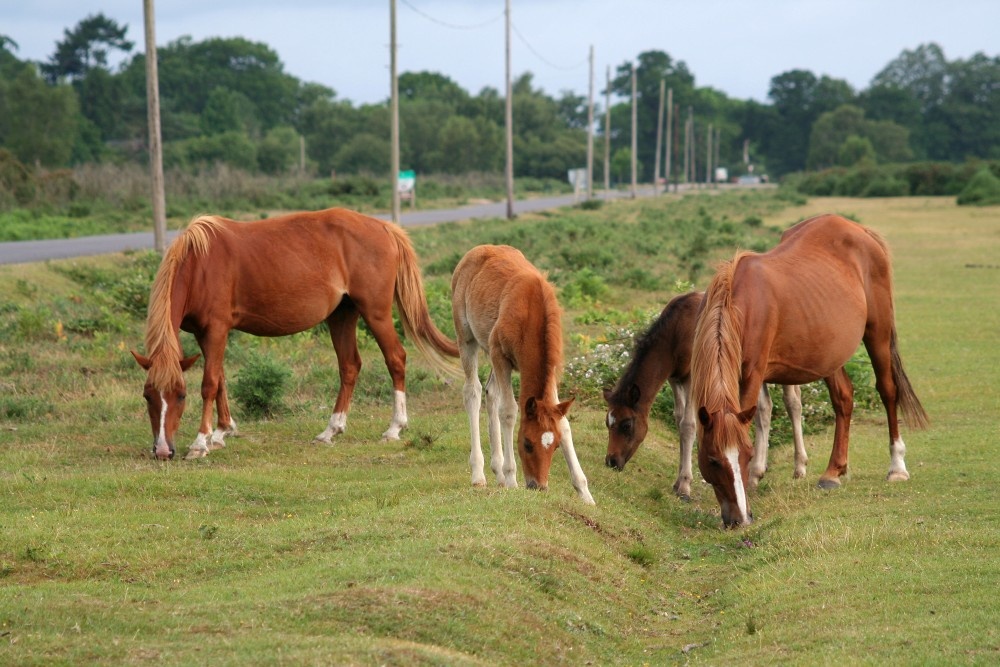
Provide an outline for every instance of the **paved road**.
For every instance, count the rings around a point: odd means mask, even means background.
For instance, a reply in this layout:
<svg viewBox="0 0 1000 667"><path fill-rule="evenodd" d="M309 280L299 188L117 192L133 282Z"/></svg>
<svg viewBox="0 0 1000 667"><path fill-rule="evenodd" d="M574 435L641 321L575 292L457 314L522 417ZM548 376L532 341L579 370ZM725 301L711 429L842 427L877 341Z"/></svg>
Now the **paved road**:
<svg viewBox="0 0 1000 667"><path fill-rule="evenodd" d="M97 255L130 250L149 249L154 248L154 237L152 231L146 232L96 236L67 239L9 242L0 243L0 264L12 264ZM417 226L478 218L502 218L506 216L506 201L502 202L472 205L454 209L416 211L408 212L404 209L401 215L401 225L406 226ZM572 194L515 201L514 209L515 214L573 205L575 200ZM612 191L595 195L602 199L616 199L629 197L628 191ZM652 187L639 188L638 196L645 197L654 195ZM177 235L179 231L168 231L168 243ZM389 218L388 213L375 216L385 219Z"/></svg>
<svg viewBox="0 0 1000 667"><path fill-rule="evenodd" d="M144 232L60 239L0 243L0 264L12 264L97 255L130 250L149 249L154 248L154 236L151 232ZM506 216L506 201L493 203L477 204L454 209L402 211L400 223L404 226L417 226L479 218L502 218ZM515 214L573 205L574 201L572 194L516 201L514 206ZM597 196L608 199L627 197L628 193L614 191ZM180 232L173 229L166 234L168 243ZM648 188L639 192L640 196L649 196L653 192ZM377 214L377 218L389 219L390 214Z"/></svg>

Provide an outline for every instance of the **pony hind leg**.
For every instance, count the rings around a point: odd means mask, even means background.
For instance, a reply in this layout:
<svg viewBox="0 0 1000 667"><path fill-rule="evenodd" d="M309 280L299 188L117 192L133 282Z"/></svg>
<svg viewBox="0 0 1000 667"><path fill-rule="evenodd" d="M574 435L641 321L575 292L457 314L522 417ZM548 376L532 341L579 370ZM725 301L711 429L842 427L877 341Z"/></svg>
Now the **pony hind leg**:
<svg viewBox="0 0 1000 667"><path fill-rule="evenodd" d="M493 371L486 387L486 401L489 414L489 431L491 450L491 466L499 484L507 488L517 488L517 465L514 450L513 440L518 411L517 403L514 397L511 376L512 370L508 362L500 355L493 355Z"/></svg>
<svg viewBox="0 0 1000 667"><path fill-rule="evenodd" d="M841 483L839 478L847 473L848 465L848 453L850 424L853 411L853 385L845 367L841 367L834 374L824 379L829 391L831 402L835 416L835 426L834 441L828 466L819 479L818 487L828 489L839 487Z"/></svg>
<svg viewBox="0 0 1000 667"><path fill-rule="evenodd" d="M876 389L884 406L886 414L889 436L890 464L886 479L890 481L906 481L910 477L905 464L905 444L899 433L898 420L898 388L893 375L891 351L889 344L881 345L869 345L866 339L865 345L872 363L876 384Z"/></svg>
<svg viewBox="0 0 1000 667"><path fill-rule="evenodd" d="M806 477L808 458L804 443L802 419L802 412L801 389L799 385L783 385L783 400L792 426L794 447L794 467L793 478L800 479Z"/></svg>
<svg viewBox="0 0 1000 667"><path fill-rule="evenodd" d="M390 301L384 308L371 308L361 313L378 344L392 380L394 391L393 413L389 426L382 435L382 440L399 440L401 431L406 428L408 421L406 406L405 379L406 352L394 328Z"/></svg>
<svg viewBox="0 0 1000 667"><path fill-rule="evenodd" d="M471 484L475 487L483 487L487 485L484 469L485 463L481 447L480 416L483 389L478 376L478 344L473 340L459 344L460 357L465 377L463 388L463 402L468 417L470 430L470 456L469 461L471 472Z"/></svg>
<svg viewBox="0 0 1000 667"><path fill-rule="evenodd" d="M345 299L326 320L337 360L340 382L337 398L326 429L313 439L317 442L330 443L333 437L346 431L347 417L354 389L362 363L357 347L356 332L359 312L349 300Z"/></svg>
<svg viewBox="0 0 1000 667"><path fill-rule="evenodd" d="M691 496L692 470L692 457L693 445L696 434L696 416L693 402L689 399L690 385L690 378L684 381L668 380L674 396L674 417L677 425L679 436L679 457L678 476L673 486L674 493L683 500L690 500Z"/></svg>

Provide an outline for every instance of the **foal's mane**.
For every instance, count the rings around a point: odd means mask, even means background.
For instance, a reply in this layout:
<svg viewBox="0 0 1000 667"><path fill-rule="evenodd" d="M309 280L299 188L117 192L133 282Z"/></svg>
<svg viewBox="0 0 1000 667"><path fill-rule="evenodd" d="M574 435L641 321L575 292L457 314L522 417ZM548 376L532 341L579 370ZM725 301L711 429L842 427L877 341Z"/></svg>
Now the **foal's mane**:
<svg viewBox="0 0 1000 667"><path fill-rule="evenodd" d="M563 365L563 352L561 319L562 311L557 299L555 291L543 275L540 292L543 303L543 312L545 317L542 344L542 354L543 366L541 379L543 388L556 387Z"/></svg>
<svg viewBox="0 0 1000 667"><path fill-rule="evenodd" d="M696 327L692 357L692 397L697 407L704 407L710 415L728 409L735 412L739 412L739 389L742 359L742 315L732 302L733 275L740 260L750 253L741 251L731 260L720 265L706 292L703 309Z"/></svg>
<svg viewBox="0 0 1000 667"><path fill-rule="evenodd" d="M182 376L179 362L182 354L177 332L171 321L171 295L176 274L186 258L192 253L196 256L203 256L207 253L212 236L221 225L224 219L218 216L195 216L184 231L171 245L165 253L153 282L148 308L145 337L145 348L151 363L148 379L156 389L161 391L180 383Z"/></svg>
<svg viewBox="0 0 1000 667"><path fill-rule="evenodd" d="M639 371L644 365L646 358L652 353L658 350L658 344L664 329L673 322L677 311L681 306L681 298L675 298L670 301L667 306L647 328L635 336L633 350L631 358L618 382L613 389L611 400L621 403L625 403L624 393L626 389L636 384Z"/></svg>

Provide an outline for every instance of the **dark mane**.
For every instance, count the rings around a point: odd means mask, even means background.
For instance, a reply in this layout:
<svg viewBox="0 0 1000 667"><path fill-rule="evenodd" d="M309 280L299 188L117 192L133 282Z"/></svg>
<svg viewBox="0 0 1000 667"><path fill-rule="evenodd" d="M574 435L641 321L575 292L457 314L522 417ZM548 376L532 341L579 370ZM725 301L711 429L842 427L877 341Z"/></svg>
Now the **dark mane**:
<svg viewBox="0 0 1000 667"><path fill-rule="evenodd" d="M638 383L640 371L644 366L649 355L656 352L659 342L664 338L666 329L675 324L682 310L687 307L687 302L692 298L701 296L697 291L678 296L670 300L658 316L646 329L635 336L631 358L618 382L613 389L610 400L620 403L626 403L624 393L626 388Z"/></svg>

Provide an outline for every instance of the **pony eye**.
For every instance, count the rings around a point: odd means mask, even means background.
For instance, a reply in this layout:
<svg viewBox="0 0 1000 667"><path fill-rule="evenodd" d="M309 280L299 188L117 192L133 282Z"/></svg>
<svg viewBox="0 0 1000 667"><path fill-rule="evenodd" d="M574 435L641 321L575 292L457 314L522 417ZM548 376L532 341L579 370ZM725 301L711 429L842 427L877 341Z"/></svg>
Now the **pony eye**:
<svg viewBox="0 0 1000 667"><path fill-rule="evenodd" d="M178 394L177 398L178 402L184 402L186 399L186 394L182 393Z"/></svg>
<svg viewBox="0 0 1000 667"><path fill-rule="evenodd" d="M152 395L148 393L144 393L143 396L144 400L148 403L152 403Z"/></svg>
<svg viewBox="0 0 1000 667"><path fill-rule="evenodd" d="M531 442L527 439L525 439L523 445L526 452L526 453L531 454L533 453L534 448Z"/></svg>
<svg viewBox="0 0 1000 667"><path fill-rule="evenodd" d="M629 419L622 422L620 426L620 430L623 435L629 436L633 433L634 427L634 420Z"/></svg>

